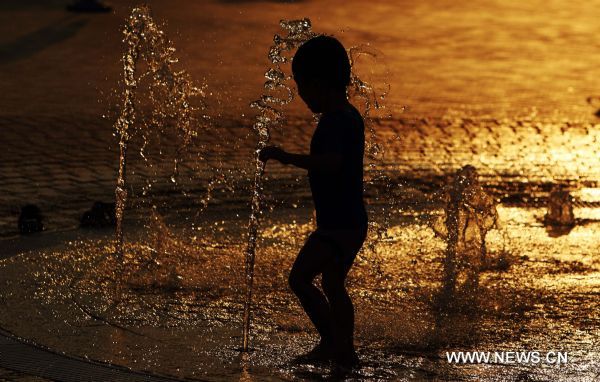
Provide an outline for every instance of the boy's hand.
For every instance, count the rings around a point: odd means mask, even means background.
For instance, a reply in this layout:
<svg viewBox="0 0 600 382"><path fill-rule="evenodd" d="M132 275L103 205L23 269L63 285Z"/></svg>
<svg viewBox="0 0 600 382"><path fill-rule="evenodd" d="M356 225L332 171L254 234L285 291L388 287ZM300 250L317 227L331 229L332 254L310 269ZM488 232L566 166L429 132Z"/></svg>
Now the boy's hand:
<svg viewBox="0 0 600 382"><path fill-rule="evenodd" d="M274 159L279 161L281 162L285 155L285 151L280 148L276 146L267 146L261 150L259 154L259 159L264 162L265 162L270 159Z"/></svg>

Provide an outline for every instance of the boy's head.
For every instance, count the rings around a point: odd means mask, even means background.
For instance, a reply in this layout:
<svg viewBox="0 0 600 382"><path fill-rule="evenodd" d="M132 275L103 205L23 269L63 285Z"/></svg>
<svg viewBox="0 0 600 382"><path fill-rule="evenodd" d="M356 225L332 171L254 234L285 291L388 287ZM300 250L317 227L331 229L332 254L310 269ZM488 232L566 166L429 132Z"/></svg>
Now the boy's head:
<svg viewBox="0 0 600 382"><path fill-rule="evenodd" d="M338 40L332 37L322 35L313 38L301 45L294 56L292 63L292 72L298 87L299 94L313 112L323 112L323 103L327 101L325 97L329 97L333 94L341 94L345 95L345 91L350 82L350 64L346 50Z"/></svg>

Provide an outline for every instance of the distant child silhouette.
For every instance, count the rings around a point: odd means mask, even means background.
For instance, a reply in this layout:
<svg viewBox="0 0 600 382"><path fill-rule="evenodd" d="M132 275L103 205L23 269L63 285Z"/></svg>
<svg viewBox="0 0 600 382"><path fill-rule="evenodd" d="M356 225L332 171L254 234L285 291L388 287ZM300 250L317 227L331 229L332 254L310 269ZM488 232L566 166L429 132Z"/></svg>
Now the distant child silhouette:
<svg viewBox="0 0 600 382"><path fill-rule="evenodd" d="M332 361L339 367L348 369L359 365L353 342L354 322L354 307L344 285L346 277L366 237L368 220L363 201L363 157L365 140L363 118L347 98L346 89L350 82L350 63L345 49L339 41L332 37L318 36L306 42L299 48L292 61L292 71L300 96L313 113L322 113L310 145L310 154L292 154L274 146L265 147L260 154L260 160L274 159L284 164L290 164L307 170L316 213L317 229L309 236L294 262L289 278L290 285L321 337L319 344L310 352L298 359L302 361ZM322 275L322 293L312 282L318 274Z"/></svg>

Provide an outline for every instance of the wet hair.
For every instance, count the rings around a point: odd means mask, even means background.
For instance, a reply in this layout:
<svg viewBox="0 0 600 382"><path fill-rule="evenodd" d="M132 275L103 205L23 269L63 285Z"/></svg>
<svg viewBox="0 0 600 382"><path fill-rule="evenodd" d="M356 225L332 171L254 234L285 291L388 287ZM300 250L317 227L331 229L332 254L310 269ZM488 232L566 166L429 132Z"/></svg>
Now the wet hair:
<svg viewBox="0 0 600 382"><path fill-rule="evenodd" d="M320 35L309 40L300 46L293 58L292 63L292 72L296 78L307 79L315 79L336 89L344 89L350 84L350 62L346 51L342 44L336 39L330 36Z"/></svg>

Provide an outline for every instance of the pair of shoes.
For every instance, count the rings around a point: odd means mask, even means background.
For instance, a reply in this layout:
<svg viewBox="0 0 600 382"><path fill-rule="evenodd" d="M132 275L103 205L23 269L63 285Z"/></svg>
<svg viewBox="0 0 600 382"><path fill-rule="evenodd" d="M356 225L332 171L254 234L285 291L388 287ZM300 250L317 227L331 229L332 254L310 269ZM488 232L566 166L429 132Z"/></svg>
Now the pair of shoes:
<svg viewBox="0 0 600 382"><path fill-rule="evenodd" d="M332 358L332 352L331 348L328 344L321 340L312 350L305 354L299 356L294 359L294 363L301 364L324 363L329 362Z"/></svg>

